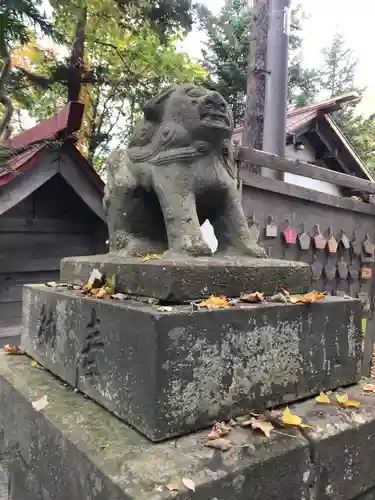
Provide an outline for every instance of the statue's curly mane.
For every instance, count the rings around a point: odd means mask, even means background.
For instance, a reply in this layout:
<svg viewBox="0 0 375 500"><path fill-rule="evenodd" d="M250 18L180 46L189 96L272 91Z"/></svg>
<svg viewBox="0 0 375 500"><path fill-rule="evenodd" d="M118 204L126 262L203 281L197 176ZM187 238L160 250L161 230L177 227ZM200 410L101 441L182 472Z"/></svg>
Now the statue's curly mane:
<svg viewBox="0 0 375 500"><path fill-rule="evenodd" d="M201 141L193 140L189 131L181 124L172 121L168 121L168 116L164 115L165 104L175 90L177 86L171 85L161 92L154 98L147 102L143 109L143 117L137 124L130 141L127 152L132 163L145 162L156 165L182 159L190 159L203 156L213 150L213 144L207 141ZM233 179L234 177L234 164L232 148L230 139L224 139L215 149L221 158L224 165ZM191 89L195 88L192 84Z"/></svg>

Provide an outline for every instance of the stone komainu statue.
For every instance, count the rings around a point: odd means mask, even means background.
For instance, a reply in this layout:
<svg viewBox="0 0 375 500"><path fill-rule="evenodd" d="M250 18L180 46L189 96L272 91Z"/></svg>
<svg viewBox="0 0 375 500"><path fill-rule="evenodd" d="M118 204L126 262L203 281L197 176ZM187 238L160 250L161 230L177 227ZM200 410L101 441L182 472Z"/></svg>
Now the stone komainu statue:
<svg viewBox="0 0 375 500"><path fill-rule="evenodd" d="M230 142L233 126L232 114L227 104L220 94L192 85L172 85L147 103L143 110L144 118L138 122L127 150L118 150L112 153L108 162L108 175L104 201L108 222L110 241L110 251L123 256L144 255L148 253L187 254L196 256L211 255L211 250L202 238L200 226L207 218L213 226L218 242L218 253L264 257L265 253L252 237L245 219L236 185L235 170Z"/></svg>

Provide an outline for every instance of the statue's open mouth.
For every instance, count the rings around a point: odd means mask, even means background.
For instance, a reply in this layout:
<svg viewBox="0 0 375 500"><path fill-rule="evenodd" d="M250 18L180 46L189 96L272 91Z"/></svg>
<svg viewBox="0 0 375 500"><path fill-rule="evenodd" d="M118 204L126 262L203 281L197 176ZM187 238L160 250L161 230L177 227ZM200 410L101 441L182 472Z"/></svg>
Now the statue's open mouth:
<svg viewBox="0 0 375 500"><path fill-rule="evenodd" d="M225 114L212 112L207 112L203 114L202 115L202 120L205 121L209 121L211 125L212 124L221 126L230 127L230 123L228 118Z"/></svg>

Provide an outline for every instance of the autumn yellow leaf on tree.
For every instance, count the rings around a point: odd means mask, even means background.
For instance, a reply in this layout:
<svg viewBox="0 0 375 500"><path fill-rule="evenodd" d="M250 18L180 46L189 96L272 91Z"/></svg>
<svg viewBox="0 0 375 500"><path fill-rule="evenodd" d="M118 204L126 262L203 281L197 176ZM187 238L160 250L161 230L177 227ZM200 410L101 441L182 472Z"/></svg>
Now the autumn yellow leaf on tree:
<svg viewBox="0 0 375 500"><path fill-rule="evenodd" d="M282 415L282 416L281 420L283 424L296 426L304 428L311 428L311 426L302 423L302 418L292 413L291 412L288 407L286 407Z"/></svg>
<svg viewBox="0 0 375 500"><path fill-rule="evenodd" d="M213 295L208 298L208 299L204 300L198 304L198 307L203 308L213 309L226 308L231 307L227 298L223 296L219 297Z"/></svg>
<svg viewBox="0 0 375 500"><path fill-rule="evenodd" d="M330 399L329 399L328 395L323 392L321 392L320 395L315 398L318 403L327 404L325 403L330 403Z"/></svg>

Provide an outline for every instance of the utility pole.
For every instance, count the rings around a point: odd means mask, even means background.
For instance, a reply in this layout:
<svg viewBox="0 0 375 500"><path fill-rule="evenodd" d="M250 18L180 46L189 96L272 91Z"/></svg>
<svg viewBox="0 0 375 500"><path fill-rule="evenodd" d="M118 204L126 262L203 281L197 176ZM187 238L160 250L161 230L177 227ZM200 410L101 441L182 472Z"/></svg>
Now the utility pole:
<svg viewBox="0 0 375 500"><path fill-rule="evenodd" d="M290 0L270 0L270 11L268 27L267 50L267 69L270 73L266 75L266 90L264 114L263 145L263 151L285 157L286 127L287 99L288 79L288 55L290 23ZM262 176L284 180L283 172L274 171L270 169L262 168Z"/></svg>
<svg viewBox="0 0 375 500"><path fill-rule="evenodd" d="M280 155L285 157L286 123L288 72L288 53L290 17L290 0L253 0L253 5L251 27L251 36L249 56L245 115L243 120L242 145ZM283 179L283 173L252 165L250 171L269 177Z"/></svg>
<svg viewBox="0 0 375 500"><path fill-rule="evenodd" d="M242 141L241 142L242 146L249 147L262 150L263 144L264 116L265 108L266 80L267 67L266 69L268 28L270 5L271 0L253 0L252 5L252 16L250 30L250 44L248 68L245 113L243 123ZM261 174L261 167L252 165L250 169L253 173Z"/></svg>

